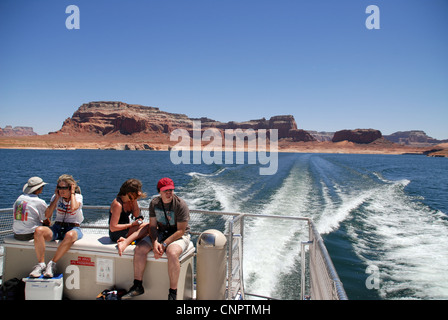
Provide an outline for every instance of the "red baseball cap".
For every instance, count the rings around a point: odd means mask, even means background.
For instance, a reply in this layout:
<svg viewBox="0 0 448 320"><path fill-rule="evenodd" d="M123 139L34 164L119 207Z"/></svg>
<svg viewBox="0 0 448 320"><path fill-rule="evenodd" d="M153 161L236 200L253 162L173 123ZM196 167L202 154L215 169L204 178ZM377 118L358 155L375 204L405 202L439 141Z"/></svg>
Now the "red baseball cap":
<svg viewBox="0 0 448 320"><path fill-rule="evenodd" d="M157 189L159 189L159 191L164 191L170 189L175 189L174 183L172 180L172 179L166 177L159 180L157 185Z"/></svg>

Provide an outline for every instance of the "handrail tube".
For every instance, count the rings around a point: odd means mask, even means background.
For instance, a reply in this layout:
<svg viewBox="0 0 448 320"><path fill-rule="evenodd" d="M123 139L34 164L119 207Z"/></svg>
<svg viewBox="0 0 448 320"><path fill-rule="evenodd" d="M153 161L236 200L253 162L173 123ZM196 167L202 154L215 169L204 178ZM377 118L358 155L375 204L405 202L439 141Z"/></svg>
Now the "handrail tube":
<svg viewBox="0 0 448 320"><path fill-rule="evenodd" d="M348 300L348 298L344 289L343 288L342 284L327 250L323 240L320 234L317 230L314 223L310 220L312 230L313 230L314 235L317 240L317 243L322 253L325 260L326 265L328 266L329 270L327 270L330 274L332 280L333 280L338 296L339 300Z"/></svg>

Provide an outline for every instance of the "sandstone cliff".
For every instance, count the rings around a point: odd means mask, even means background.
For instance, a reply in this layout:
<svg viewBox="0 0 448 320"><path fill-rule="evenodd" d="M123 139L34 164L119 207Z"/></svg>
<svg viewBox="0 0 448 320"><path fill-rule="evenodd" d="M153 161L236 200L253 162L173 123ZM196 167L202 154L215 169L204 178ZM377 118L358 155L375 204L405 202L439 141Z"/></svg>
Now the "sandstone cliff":
<svg viewBox="0 0 448 320"><path fill-rule="evenodd" d="M308 132L304 130L300 129L292 129L289 131L289 135L292 139L292 141L297 142L301 141L306 142L317 141L315 137L314 137Z"/></svg>
<svg viewBox="0 0 448 320"><path fill-rule="evenodd" d="M102 101L98 102L92 102L81 105L71 118L66 119L63 124L61 129L56 133L68 134L87 133L92 134L107 135L113 133L117 133L125 135L131 135L135 133L155 132L168 133L177 128L189 126L190 120L186 115L169 113L161 111L157 108L138 105L128 104L120 102L109 102Z"/></svg>
<svg viewBox="0 0 448 320"><path fill-rule="evenodd" d="M320 142L327 141L332 141L333 135L334 137L334 132L328 132L308 130L306 131L317 141L322 141Z"/></svg>
<svg viewBox="0 0 448 320"><path fill-rule="evenodd" d="M65 120L60 130L51 134L73 135L80 134L96 134L102 136L115 135L119 134L124 135L134 135L151 133L168 134L176 129L181 128L191 132L193 120L200 120L202 131L211 128L216 128L220 130L231 129L253 129L256 131L260 129L278 129L278 139L291 138L295 141L312 141L313 138L308 134L297 129L297 125L292 115L287 115L273 116L268 120L264 118L256 120L252 120L244 122L221 122L207 118L190 118L183 114L177 114L165 112L156 107L150 107L119 102L100 101L87 103L79 107L72 117Z"/></svg>
<svg viewBox="0 0 448 320"><path fill-rule="evenodd" d="M34 132L32 127L17 126L13 128L12 126L6 126L4 129L0 128L0 136L7 136L11 137L18 136L33 136L38 134Z"/></svg>
<svg viewBox="0 0 448 320"><path fill-rule="evenodd" d="M405 145L420 146L424 147L425 146L430 146L448 142L448 140L438 140L431 137L427 135L424 131L418 130L413 130L409 131L402 131L396 132L390 135L383 136L388 140L400 144Z"/></svg>
<svg viewBox="0 0 448 320"><path fill-rule="evenodd" d="M436 145L431 148L430 148L423 153L427 155L427 156L434 157L448 157L448 143L442 143L437 145Z"/></svg>
<svg viewBox="0 0 448 320"><path fill-rule="evenodd" d="M369 129L357 129L355 130L342 130L335 133L333 137L332 142L336 142L347 141L362 144L368 144L373 142L378 139L382 138L382 134L379 130Z"/></svg>
<svg viewBox="0 0 448 320"><path fill-rule="evenodd" d="M293 115L274 116L269 119L264 118L242 122L221 122L204 117L200 118L190 118L186 115L170 113L162 111L158 108L120 102L97 101L84 104L75 111L72 117L65 120L60 130L46 135L36 135L30 127L14 127L8 126L4 129L0 129L0 148L77 149L150 150L168 150L179 141L170 141L170 133L177 128L185 129L192 134L192 125L195 120L200 120L202 131L211 128L216 128L222 131L226 129L252 129L256 131L262 129L278 129L278 147L281 152L294 152L392 154L425 154L431 156L448 156L447 145L441 144L424 148L416 145L423 135L420 131L412 131L414 138L407 138L410 143L406 144L399 144L385 139L380 131L371 129L342 130L335 133L327 132L306 131L298 128ZM404 142L402 133L397 133L401 138L400 143ZM14 132L16 136L10 136Z"/></svg>

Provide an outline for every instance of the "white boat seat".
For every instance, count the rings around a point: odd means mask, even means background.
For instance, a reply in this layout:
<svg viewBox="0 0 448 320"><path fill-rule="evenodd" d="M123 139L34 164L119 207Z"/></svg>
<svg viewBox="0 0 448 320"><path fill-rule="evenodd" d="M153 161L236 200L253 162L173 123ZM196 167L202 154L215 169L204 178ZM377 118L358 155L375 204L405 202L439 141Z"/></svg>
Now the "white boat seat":
<svg viewBox="0 0 448 320"><path fill-rule="evenodd" d="M118 253L117 244L111 241L109 235L99 234L89 234L84 233L83 239L78 240L71 246L70 251L85 251L110 255L119 256ZM4 238L4 242L10 246L30 247L34 248L34 240L24 241L15 239L13 235L9 235ZM195 248L192 241L190 241L189 247L182 253L179 259L181 261L195 253ZM123 257L133 257L135 245L129 245L122 254ZM57 240L55 241L46 242L46 247L56 249L61 241ZM165 253L160 259L155 259L152 250L148 255L148 260L161 261L167 260Z"/></svg>
<svg viewBox="0 0 448 320"><path fill-rule="evenodd" d="M57 263L58 271L64 274L64 295L69 299L74 300L95 298L98 293L114 285L118 288L128 289L132 285L134 278L133 268L134 252L135 245L128 246L120 257L118 253L117 244L112 242L107 234L98 234L84 233L83 238L75 242L68 251ZM4 238L5 257L4 261L3 276L8 279L27 277L32 267L36 262L36 255L34 245L34 240L22 241L14 239L13 234ZM134 299L141 300L165 300L170 281L167 269L167 258L165 254L159 259L154 259L154 254L150 252L147 258L147 264L143 279L145 286L145 293ZM192 299L194 294L193 269L195 247L191 241L189 246L180 257L180 272L178 284L178 299ZM46 257L47 261L51 258L59 245L59 241L46 242ZM104 270L113 271L109 273Z"/></svg>

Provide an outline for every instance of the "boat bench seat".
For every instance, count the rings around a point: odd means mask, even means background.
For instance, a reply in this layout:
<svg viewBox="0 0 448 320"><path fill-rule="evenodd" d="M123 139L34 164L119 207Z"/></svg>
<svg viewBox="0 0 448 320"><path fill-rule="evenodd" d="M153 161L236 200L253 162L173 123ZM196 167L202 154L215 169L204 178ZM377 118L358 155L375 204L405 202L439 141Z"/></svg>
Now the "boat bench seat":
<svg viewBox="0 0 448 320"><path fill-rule="evenodd" d="M93 299L101 292L114 286L118 288L127 289L132 285L134 277L133 259L135 245L129 245L120 257L118 253L117 244L111 241L108 235L100 234L84 233L83 238L76 241L57 263L57 271L64 274L64 295L69 299ZM34 240L26 241L17 240L12 235L4 237L4 262L3 275L6 279L27 277L37 261L34 246ZM170 285L167 266L168 259L165 254L160 259L155 259L152 251L148 254L147 263L143 278L145 293L134 299L166 299ZM195 247L191 241L189 246L180 257L180 272L178 284L178 299L192 299L194 286L193 279L194 259ZM54 256L60 241L46 242L45 261L47 262Z"/></svg>
<svg viewBox="0 0 448 320"><path fill-rule="evenodd" d="M86 233L82 239L78 240L71 246L70 251L83 251L94 252L108 255L111 254L118 257L117 243L111 241L110 237L108 235L90 234ZM4 238L5 245L13 246L30 247L34 248L34 240L24 241L15 239L13 235L9 235ZM181 261L191 255L194 254L195 250L193 243L190 241L189 247L182 253L179 259ZM135 245L129 245L122 254L122 257L133 257ZM56 249L59 245L60 239L55 241L50 241L45 243L47 248L52 248ZM151 260L156 261L156 260L152 251L148 255L147 260ZM167 260L166 254L157 260Z"/></svg>

